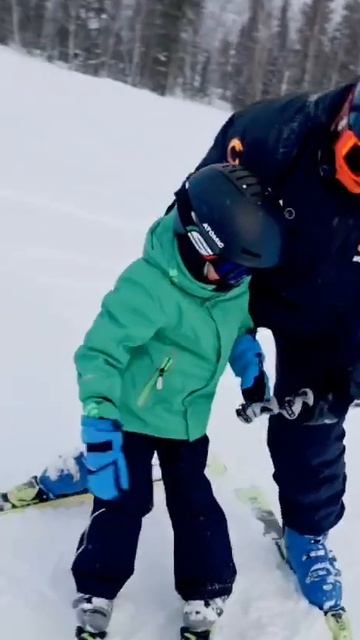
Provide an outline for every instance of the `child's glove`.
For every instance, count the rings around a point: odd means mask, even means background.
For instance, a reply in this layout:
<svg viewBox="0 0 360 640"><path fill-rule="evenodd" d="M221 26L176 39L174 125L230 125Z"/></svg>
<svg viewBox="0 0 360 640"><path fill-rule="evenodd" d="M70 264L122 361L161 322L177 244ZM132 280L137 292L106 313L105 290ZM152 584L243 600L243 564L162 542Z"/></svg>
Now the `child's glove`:
<svg viewBox="0 0 360 640"><path fill-rule="evenodd" d="M258 417L263 414L270 414L278 411L278 406L275 398L270 398L268 377L264 369L264 356L260 345L254 334L247 334L237 339L233 347L229 361L235 375L241 378L241 387L244 403L237 408L236 413L237 417L244 423L249 424Z"/></svg>
<svg viewBox="0 0 360 640"><path fill-rule="evenodd" d="M123 441L123 435L120 422L110 420L83 416L81 421L82 427L82 440L86 446L85 461L88 473L88 490L95 496L104 500L113 500L119 498L124 490L129 488L128 470L122 447Z"/></svg>
<svg viewBox="0 0 360 640"><path fill-rule="evenodd" d="M249 424L253 422L257 418L263 415L269 415L278 413L279 407L276 399L273 395L269 400L264 400L261 402L245 402L240 405L236 410L236 414L240 421L244 423Z"/></svg>

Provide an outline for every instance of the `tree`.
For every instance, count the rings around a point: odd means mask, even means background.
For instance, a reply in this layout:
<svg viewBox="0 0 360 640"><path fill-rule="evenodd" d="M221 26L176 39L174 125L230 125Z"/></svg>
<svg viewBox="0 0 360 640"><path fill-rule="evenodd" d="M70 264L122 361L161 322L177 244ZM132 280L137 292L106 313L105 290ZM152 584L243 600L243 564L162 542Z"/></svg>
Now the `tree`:
<svg viewBox="0 0 360 640"><path fill-rule="evenodd" d="M330 86L335 86L340 83L350 81L360 74L360 41L359 37L360 11L360 4L359 0L346 0L343 10L342 16L332 35L330 42L330 47L331 55L329 63L329 74L330 78L329 82Z"/></svg>
<svg viewBox="0 0 360 640"><path fill-rule="evenodd" d="M12 35L11 40L17 47L21 47L22 45L20 33L20 11L18 3L18 0L10 0L10 11L11 31Z"/></svg>
<svg viewBox="0 0 360 640"><path fill-rule="evenodd" d="M12 23L11 16L12 12L10 0L1 0L0 5L0 44L5 45L9 43L12 39L13 34L12 27Z"/></svg>
<svg viewBox="0 0 360 640"><path fill-rule="evenodd" d="M170 0L166 3L162 0L154 0L143 8L143 17L140 60L140 76L142 85L162 95L167 93L170 69L172 60L178 49L179 36L186 11L189 5L191 6L191 0Z"/></svg>
<svg viewBox="0 0 360 640"><path fill-rule="evenodd" d="M287 89L288 74L289 74L288 66L289 54L291 50L291 45L289 29L289 0L284 0L280 12L277 22L276 27L271 40L272 45L267 58L263 84L262 97L266 98L285 93Z"/></svg>
<svg viewBox="0 0 360 640"><path fill-rule="evenodd" d="M42 46L42 35L47 6L47 0L17 0L19 29L21 36L21 45L30 52L37 52L41 50Z"/></svg>
<svg viewBox="0 0 360 640"><path fill-rule="evenodd" d="M137 86L142 86L161 94L178 94L208 102L222 101L239 108L258 99L296 90L321 90L352 79L360 73L360 39L357 34L360 21L360 0L343 0L343 11L337 23L333 27L333 7L339 0L305 0L301 7L299 25L294 36L291 27L294 1L286 0L277 3L268 0L170 0L0 0L0 44L10 43L46 57L50 61L62 61L72 68L92 74L109 76ZM271 9L280 5L275 17Z"/></svg>
<svg viewBox="0 0 360 640"><path fill-rule="evenodd" d="M250 14L248 20L240 29L235 47L234 58L234 62L232 72L233 81L231 91L231 103L234 108L239 108L260 98L262 94L266 61L271 46L272 18L268 0L253 0L250 6Z"/></svg>
<svg viewBox="0 0 360 640"><path fill-rule="evenodd" d="M328 45L329 32L332 14L332 8L334 0L310 0L302 8L300 25L297 36L297 41L296 46L293 52L290 73L289 86L291 90L319 90L326 89L328 85L328 69L329 71L328 56L329 52Z"/></svg>
<svg viewBox="0 0 360 640"><path fill-rule="evenodd" d="M183 3L181 14L179 21L179 28L176 40L176 47L171 57L168 71L167 92L173 94L179 93L190 98L197 98L203 95L206 70L209 58L208 53L202 42L201 35L202 24L204 12L204 0L188 0Z"/></svg>
<svg viewBox="0 0 360 640"><path fill-rule="evenodd" d="M107 23L104 38L104 56L103 75L117 78L122 77L122 75L116 67L118 67L121 59L121 47L122 41L119 33L123 8L123 2L120 0L107 0Z"/></svg>
<svg viewBox="0 0 360 640"><path fill-rule="evenodd" d="M111 3L106 0L80 0L78 7L76 21L76 30L75 43L77 54L74 66L84 72L94 75L98 75L104 67L106 52L106 41L109 35Z"/></svg>

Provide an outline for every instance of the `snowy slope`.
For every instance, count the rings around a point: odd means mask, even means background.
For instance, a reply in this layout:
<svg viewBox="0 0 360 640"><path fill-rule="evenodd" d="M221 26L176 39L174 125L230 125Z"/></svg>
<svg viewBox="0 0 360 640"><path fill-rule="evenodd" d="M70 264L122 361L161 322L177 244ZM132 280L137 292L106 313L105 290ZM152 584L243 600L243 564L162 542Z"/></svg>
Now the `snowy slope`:
<svg viewBox="0 0 360 640"><path fill-rule="evenodd" d="M197 105L165 99L106 80L98 80L59 69L0 48L0 213L1 366L0 370L2 437L0 460L0 487L5 488L42 468L53 456L78 444L80 410L71 355L94 317L102 296L125 265L139 254L147 225L163 211L179 182L201 157L226 114ZM260 527L234 499L232 487L260 482L275 497L266 445L265 424L243 429L233 416L239 398L236 384L229 372L224 376L214 407L211 425L213 447L228 465L229 473L216 481L216 491L228 515L239 575L234 596L218 631L217 639L266 640L327 640L322 618L299 597L292 579L281 566L270 544L262 540ZM73 637L73 616L70 606L73 590L69 567L77 539L87 521L88 508L31 511L0 518L0 622L3 638L65 640ZM145 521L135 577L121 595L109 638L139 640L176 639L180 604L171 584L171 534L160 485L156 488L156 509ZM356 423L360 414L353 412L348 422L349 466L348 515L332 539L344 567L347 600L357 629L360 634L360 613L357 608L359 564L354 543L360 535L359 474L357 462L360 439ZM263 334L269 362L273 362L272 342L267 334Z"/></svg>

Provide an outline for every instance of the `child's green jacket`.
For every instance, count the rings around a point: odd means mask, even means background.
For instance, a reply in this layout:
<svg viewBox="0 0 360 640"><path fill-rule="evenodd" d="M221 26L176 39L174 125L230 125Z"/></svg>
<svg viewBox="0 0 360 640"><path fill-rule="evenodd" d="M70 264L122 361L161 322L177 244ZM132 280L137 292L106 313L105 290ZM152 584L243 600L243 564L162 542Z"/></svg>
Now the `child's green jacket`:
<svg viewBox="0 0 360 640"><path fill-rule="evenodd" d="M105 296L100 312L75 355L81 399L85 415L119 420L125 430L168 438L195 440L205 433L213 399L219 379L227 363L236 338L250 331L253 325L248 310L248 278L241 286L226 293L216 292L212 286L200 283L190 276L180 258L173 229L175 211L155 222L147 234L143 256L128 267L119 278L114 289Z"/></svg>

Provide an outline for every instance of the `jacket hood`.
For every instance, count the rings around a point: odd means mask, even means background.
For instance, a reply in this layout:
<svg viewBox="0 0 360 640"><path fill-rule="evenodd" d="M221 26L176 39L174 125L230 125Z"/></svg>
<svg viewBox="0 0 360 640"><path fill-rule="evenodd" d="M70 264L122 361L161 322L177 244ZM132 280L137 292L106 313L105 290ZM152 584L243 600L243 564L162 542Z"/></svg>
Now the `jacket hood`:
<svg viewBox="0 0 360 640"><path fill-rule="evenodd" d="M280 98L261 101L251 106L241 114L244 130L244 140L250 139L252 143L245 145L243 160L245 166L267 184L272 184L288 170L289 166L309 137L318 139L320 144L327 139L332 125L354 84L346 84L334 90L320 94L314 94L304 93Z"/></svg>
<svg viewBox="0 0 360 640"><path fill-rule="evenodd" d="M221 293L216 290L214 286L205 284L196 280L187 270L182 260L180 255L174 230L174 224L177 213L176 206L168 215L157 220L150 228L146 236L143 254L143 258L148 262L167 275L173 284L193 296L210 300L214 298L225 297L228 299L237 297L248 285L248 278L245 279L243 284L228 292Z"/></svg>

